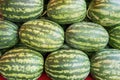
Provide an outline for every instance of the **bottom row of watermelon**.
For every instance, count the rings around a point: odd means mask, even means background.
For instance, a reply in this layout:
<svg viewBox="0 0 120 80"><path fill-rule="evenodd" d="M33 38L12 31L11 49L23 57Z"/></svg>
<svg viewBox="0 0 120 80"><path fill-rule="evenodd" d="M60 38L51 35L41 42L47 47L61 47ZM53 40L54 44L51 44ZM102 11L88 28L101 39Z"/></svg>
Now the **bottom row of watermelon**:
<svg viewBox="0 0 120 80"><path fill-rule="evenodd" d="M26 47L17 47L19 48L15 48L8 51L1 57L0 62L0 72L3 76L9 80L31 80L36 80L42 73L44 68L48 76L53 80L83 80L87 77L91 70L91 73L93 77L97 80L119 80L120 78L120 50L114 49L105 49L99 52L91 58L91 63L89 60L88 56L83 52L79 50L73 49L64 49L58 50L49 54L44 62L43 56L38 52L30 49ZM91 69L90 67L90 62L91 64Z"/></svg>

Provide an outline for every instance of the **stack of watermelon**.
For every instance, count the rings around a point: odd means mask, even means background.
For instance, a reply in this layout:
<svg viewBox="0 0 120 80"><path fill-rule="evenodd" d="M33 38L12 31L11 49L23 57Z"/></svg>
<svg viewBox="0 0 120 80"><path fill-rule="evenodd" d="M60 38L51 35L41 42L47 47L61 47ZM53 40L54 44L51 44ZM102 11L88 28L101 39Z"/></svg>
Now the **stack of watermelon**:
<svg viewBox="0 0 120 80"><path fill-rule="evenodd" d="M96 80L120 80L120 34L120 0L1 0L0 3L0 75L5 78L0 78L0 80L40 80L91 80L88 75L90 75Z"/></svg>

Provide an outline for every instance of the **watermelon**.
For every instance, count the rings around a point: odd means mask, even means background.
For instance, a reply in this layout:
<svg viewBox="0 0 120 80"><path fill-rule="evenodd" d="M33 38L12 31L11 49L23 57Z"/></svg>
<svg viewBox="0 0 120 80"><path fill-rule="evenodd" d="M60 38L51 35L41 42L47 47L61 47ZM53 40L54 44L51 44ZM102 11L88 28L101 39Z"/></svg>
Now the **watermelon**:
<svg viewBox="0 0 120 80"><path fill-rule="evenodd" d="M89 22L77 22L79 23L75 23L71 25L67 28L65 36L66 36L66 39L65 39L69 46L73 47L74 48L79 49L86 52L93 52L98 51L102 49L107 45L109 38L108 32L100 25L95 23Z"/></svg>
<svg viewBox="0 0 120 80"><path fill-rule="evenodd" d="M106 49L101 51L97 53L95 53L97 54L93 56L91 60L91 72L92 76L96 79L94 80L119 80L120 78L120 50L116 49Z"/></svg>
<svg viewBox="0 0 120 80"><path fill-rule="evenodd" d="M86 9L87 9L85 0L50 0L47 6L47 14L50 19L57 22L57 23L62 24L69 24L81 21L85 18L86 14Z"/></svg>
<svg viewBox="0 0 120 80"><path fill-rule="evenodd" d="M49 77L53 80L84 80L88 75L90 71L90 62L88 56L83 52L79 50L74 49L70 49L68 50L60 50L53 52L47 56L47 57L45 61L45 71Z"/></svg>
<svg viewBox="0 0 120 80"><path fill-rule="evenodd" d="M46 52L50 52L58 49L63 45L64 41L64 32L61 26L58 24L52 21L45 19L35 19L37 20L32 20L27 22L22 25L19 31L19 34L21 42L27 46L38 51Z"/></svg>
<svg viewBox="0 0 120 80"><path fill-rule="evenodd" d="M120 1L118 0L92 0L92 1L89 6L87 14L90 19L94 22L102 25L103 26L107 27L112 26L119 24L120 24L120 7L119 9L120 5Z"/></svg>
<svg viewBox="0 0 120 80"><path fill-rule="evenodd" d="M0 21L0 49L9 48L15 45L18 41L18 36L17 32L18 30L18 26L15 24L9 21L5 21L4 19L4 21Z"/></svg>
<svg viewBox="0 0 120 80"><path fill-rule="evenodd" d="M5 1L1 4L1 8L0 8L2 12L4 18L11 21L16 22L24 22L29 20L34 19L40 16L43 11L43 0L3 0Z"/></svg>
<svg viewBox="0 0 120 80"><path fill-rule="evenodd" d="M43 71L43 67L44 61L43 57L40 53L33 50L27 49L29 48L24 48L20 47L22 48L15 48L8 51L0 58L0 72L6 79L11 80L35 80L40 76Z"/></svg>
<svg viewBox="0 0 120 80"><path fill-rule="evenodd" d="M114 47L112 48L120 49L120 26L116 26L116 27L110 30L109 33L110 37L110 41L109 42L110 46Z"/></svg>

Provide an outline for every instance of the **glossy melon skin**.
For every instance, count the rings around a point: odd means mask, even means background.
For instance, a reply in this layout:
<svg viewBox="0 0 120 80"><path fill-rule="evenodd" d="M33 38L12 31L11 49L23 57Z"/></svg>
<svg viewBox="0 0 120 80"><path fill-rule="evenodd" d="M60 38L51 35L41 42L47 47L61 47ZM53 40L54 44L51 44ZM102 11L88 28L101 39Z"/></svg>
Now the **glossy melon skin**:
<svg viewBox="0 0 120 80"><path fill-rule="evenodd" d="M9 48L15 45L18 41L18 35L17 30L18 32L18 26L11 22L10 21L6 21L4 20L5 21L0 21L0 49Z"/></svg>
<svg viewBox="0 0 120 80"><path fill-rule="evenodd" d="M95 80L119 80L120 78L120 67L119 69L120 65L120 50L116 49L106 49L101 51L97 53L96 52L96 56L95 54L91 59L91 73Z"/></svg>
<svg viewBox="0 0 120 80"><path fill-rule="evenodd" d="M0 72L6 79L11 80L37 80L39 76L40 76L43 71L43 67L44 61L43 57L40 53L30 49L26 48L25 48L19 47L21 48L15 48L6 52L0 59Z"/></svg>
<svg viewBox="0 0 120 80"><path fill-rule="evenodd" d="M47 6L47 14L50 19L60 24L69 24L81 21L85 18L86 14L86 7L87 9L85 0L50 0Z"/></svg>
<svg viewBox="0 0 120 80"><path fill-rule="evenodd" d="M70 50L66 49L67 50L63 49L65 50L61 50L53 52L47 56L46 60L45 61L45 71L49 77L53 80L84 80L88 75L90 71L90 62L88 56L83 52L79 50L73 49L68 49Z"/></svg>
<svg viewBox="0 0 120 80"><path fill-rule="evenodd" d="M117 26L115 27L109 31L110 38L109 42L110 46L111 46L116 49L120 49L120 26Z"/></svg>
<svg viewBox="0 0 120 80"><path fill-rule="evenodd" d="M114 25L120 24L120 7L119 9L120 5L120 1L118 0L92 0L89 6L87 14L89 18L90 19L94 22L102 25L103 26L107 27L112 26L116 26Z"/></svg>
<svg viewBox="0 0 120 80"><path fill-rule="evenodd" d="M22 43L31 48L42 52L49 52L54 51L58 49L63 45L64 41L64 32L61 26L58 24L52 21L45 19L39 19L35 20L29 21L23 24L20 29L19 32L20 39Z"/></svg>
<svg viewBox="0 0 120 80"><path fill-rule="evenodd" d="M66 31L65 36L66 39L65 39L69 46L70 46L77 49L87 52L95 52L100 50L104 48L106 48L104 47L108 44L109 38L108 32L100 25L95 23L89 22L77 22L79 23L75 23L69 26Z"/></svg>
<svg viewBox="0 0 120 80"><path fill-rule="evenodd" d="M40 16L43 11L43 0L4 0L1 5L1 9L3 17L8 20L15 22L25 22L29 20L34 19Z"/></svg>

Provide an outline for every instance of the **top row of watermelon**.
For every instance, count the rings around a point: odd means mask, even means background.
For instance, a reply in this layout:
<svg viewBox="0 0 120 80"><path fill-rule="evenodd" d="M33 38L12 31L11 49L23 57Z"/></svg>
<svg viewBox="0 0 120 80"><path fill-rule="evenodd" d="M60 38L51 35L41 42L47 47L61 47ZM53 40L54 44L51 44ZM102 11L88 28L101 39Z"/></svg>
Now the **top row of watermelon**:
<svg viewBox="0 0 120 80"><path fill-rule="evenodd" d="M47 16L52 20L60 24L69 24L81 21L86 17L86 15L87 13L87 17L93 21L94 22L102 25L103 26L112 26L116 25L120 23L120 1L118 0L88 0L90 1L86 0L87 1L83 0L50 0L47 5L47 10L44 9L44 4L45 6L44 0L3 0L3 2L1 4L0 9L2 12L4 18L10 21L15 22L24 22L32 19L39 18L37 17L42 16L43 11L47 12ZM87 11L87 7L86 2L88 2L91 1L90 5L89 6Z"/></svg>

